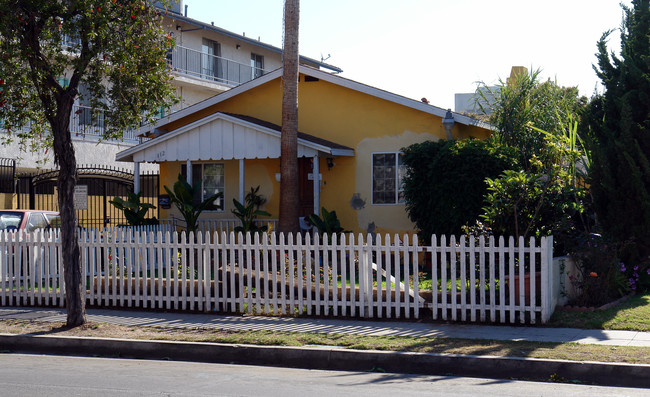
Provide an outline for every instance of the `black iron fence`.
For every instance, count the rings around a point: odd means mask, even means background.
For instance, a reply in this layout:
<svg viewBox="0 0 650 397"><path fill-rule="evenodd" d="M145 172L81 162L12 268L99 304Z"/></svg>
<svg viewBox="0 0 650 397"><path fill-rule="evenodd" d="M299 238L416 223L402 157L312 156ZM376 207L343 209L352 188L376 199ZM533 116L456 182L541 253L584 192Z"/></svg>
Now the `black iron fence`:
<svg viewBox="0 0 650 397"><path fill-rule="evenodd" d="M94 228L101 228L121 225L127 223L121 211L116 209L110 202L116 196L126 199L127 192L133 191L134 175L132 171L109 167L89 166L78 168L78 186L75 196L78 224L83 227ZM35 173L18 175L17 192L17 204L19 209L31 209L59 211L57 186L58 170L48 170ZM152 172L145 172L140 174L141 198L142 202L150 203L158 207L159 177L158 173ZM158 208L147 213L148 217L158 217Z"/></svg>
<svg viewBox="0 0 650 397"><path fill-rule="evenodd" d="M16 169L15 160L6 158L0 158L0 193L15 193L16 173Z"/></svg>

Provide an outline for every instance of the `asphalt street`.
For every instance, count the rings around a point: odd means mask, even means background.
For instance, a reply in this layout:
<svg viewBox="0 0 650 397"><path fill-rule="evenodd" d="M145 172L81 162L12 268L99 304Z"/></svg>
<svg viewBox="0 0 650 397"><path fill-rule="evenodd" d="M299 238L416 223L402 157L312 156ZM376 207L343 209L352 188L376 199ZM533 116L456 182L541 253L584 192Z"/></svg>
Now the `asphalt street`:
<svg viewBox="0 0 650 397"><path fill-rule="evenodd" d="M0 388L3 396L128 396L341 396L391 396L400 395L417 396L421 395L452 396L456 397L483 395L514 396L589 396L648 396L648 391L644 389L604 387L561 383L549 383L440 376L407 375L365 372L309 370L268 367L145 360L130 360L111 358L91 358L12 354L0 354Z"/></svg>

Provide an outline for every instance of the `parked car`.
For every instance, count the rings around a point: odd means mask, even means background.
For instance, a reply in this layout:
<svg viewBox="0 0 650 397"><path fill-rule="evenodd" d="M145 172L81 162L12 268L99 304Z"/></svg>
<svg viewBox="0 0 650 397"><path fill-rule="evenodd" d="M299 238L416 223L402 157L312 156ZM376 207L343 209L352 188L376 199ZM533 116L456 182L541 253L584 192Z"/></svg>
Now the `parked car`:
<svg viewBox="0 0 650 397"><path fill-rule="evenodd" d="M28 233L29 233L37 229L59 228L61 223L59 213L53 211L31 210L0 210L0 230L23 230Z"/></svg>

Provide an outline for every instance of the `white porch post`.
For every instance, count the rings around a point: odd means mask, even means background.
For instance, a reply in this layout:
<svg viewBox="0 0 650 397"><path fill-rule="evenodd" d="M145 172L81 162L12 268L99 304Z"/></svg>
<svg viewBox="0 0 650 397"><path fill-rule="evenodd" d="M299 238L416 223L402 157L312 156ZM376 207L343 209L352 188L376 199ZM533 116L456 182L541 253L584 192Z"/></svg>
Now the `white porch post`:
<svg viewBox="0 0 650 397"><path fill-rule="evenodd" d="M140 176L140 163L135 161L134 166L134 184L133 189L135 194L136 194L140 193L141 189Z"/></svg>
<svg viewBox="0 0 650 397"><path fill-rule="evenodd" d="M314 204L314 214L319 215L320 213L320 182L319 157L317 153L313 158L313 180L314 186L313 184Z"/></svg>
<svg viewBox="0 0 650 397"><path fill-rule="evenodd" d="M187 176L186 179L187 183L191 186L193 185L192 166L192 164L191 160L188 159L186 163L186 171Z"/></svg>
<svg viewBox="0 0 650 397"><path fill-rule="evenodd" d="M245 167L245 160L240 158L239 163L239 202L243 204L244 204L245 196L245 170L244 165Z"/></svg>

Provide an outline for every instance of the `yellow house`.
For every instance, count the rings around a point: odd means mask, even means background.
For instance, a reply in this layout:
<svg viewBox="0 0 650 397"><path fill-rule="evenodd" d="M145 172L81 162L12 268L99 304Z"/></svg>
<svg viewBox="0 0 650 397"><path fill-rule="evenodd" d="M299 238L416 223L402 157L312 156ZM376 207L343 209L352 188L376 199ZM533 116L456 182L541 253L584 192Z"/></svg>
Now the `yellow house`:
<svg viewBox="0 0 650 397"><path fill-rule="evenodd" d="M441 139L484 138L490 134L489 126L478 120L302 65L299 70L299 161L301 216L320 211L320 207L336 211L344 228L355 232L400 233L414 231L414 225L408 218L401 194L400 181L404 174L400 153L401 148L424 141ZM137 169L142 162L160 163L161 194L165 193L162 185L172 186L181 172L189 179L202 181L203 196L223 191L222 210L205 212L200 216L205 219L232 219L233 198L243 202L244 195L252 187L260 186L260 193L268 199L263 209L277 217L279 205L280 179L281 68L237 87L162 118L155 125L143 127L142 133L155 138L116 154L118 161L134 162ZM181 217L174 209L161 209L160 218Z"/></svg>

